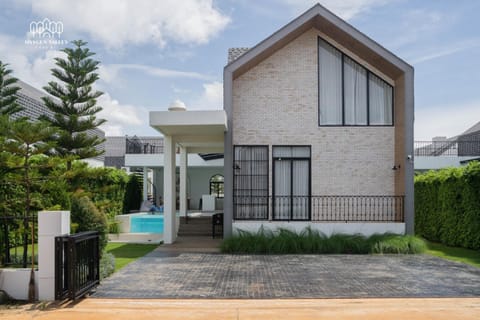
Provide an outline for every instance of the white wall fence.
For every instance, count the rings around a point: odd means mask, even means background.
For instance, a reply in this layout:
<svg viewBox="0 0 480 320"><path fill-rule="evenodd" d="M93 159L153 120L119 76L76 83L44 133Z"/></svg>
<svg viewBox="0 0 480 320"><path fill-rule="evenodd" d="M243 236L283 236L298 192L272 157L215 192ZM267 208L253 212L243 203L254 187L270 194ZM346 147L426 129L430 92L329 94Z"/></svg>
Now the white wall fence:
<svg viewBox="0 0 480 320"><path fill-rule="evenodd" d="M313 230L317 230L328 236L339 233L348 234L360 234L368 236L378 233L386 233L405 234L405 223L401 222L397 223L393 222L327 222L293 221L289 222L275 221L235 221L233 224L233 232L234 234L240 230L252 232L257 232L262 227L274 231L280 228L288 229L299 233L309 226Z"/></svg>
<svg viewBox="0 0 480 320"><path fill-rule="evenodd" d="M50 301L55 300L55 236L70 235L70 211L43 211L38 213L38 268L35 272L35 279L37 298L42 301ZM18 269L11 268L7 269L0 269L0 290L4 291L12 298L18 300L27 300L30 277L30 269Z"/></svg>

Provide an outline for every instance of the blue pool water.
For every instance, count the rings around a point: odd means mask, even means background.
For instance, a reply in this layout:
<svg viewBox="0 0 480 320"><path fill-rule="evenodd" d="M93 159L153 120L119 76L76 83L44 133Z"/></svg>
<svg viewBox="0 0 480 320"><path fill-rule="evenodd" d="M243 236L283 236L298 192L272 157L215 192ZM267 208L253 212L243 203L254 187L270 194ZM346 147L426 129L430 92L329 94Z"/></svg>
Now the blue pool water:
<svg viewBox="0 0 480 320"><path fill-rule="evenodd" d="M164 225L164 219L163 215L140 215L138 216L134 216L130 217L130 233L163 233Z"/></svg>

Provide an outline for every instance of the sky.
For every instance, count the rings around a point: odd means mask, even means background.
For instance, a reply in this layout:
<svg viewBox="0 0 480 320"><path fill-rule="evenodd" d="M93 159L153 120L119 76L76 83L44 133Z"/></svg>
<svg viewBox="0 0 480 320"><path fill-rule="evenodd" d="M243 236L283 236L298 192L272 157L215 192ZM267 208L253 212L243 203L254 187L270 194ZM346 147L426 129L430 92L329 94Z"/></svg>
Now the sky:
<svg viewBox="0 0 480 320"><path fill-rule="evenodd" d="M100 78L95 87L105 93L97 101L103 109L99 117L109 120L101 128L109 135L159 135L148 124L148 112L165 110L176 100L183 102L188 110L223 109L223 68L227 61L227 52L229 47L252 47L310 8L319 1L299 0L21 0L1 0L0 5L0 61L9 64L16 77L40 89L53 79L50 73L55 58L64 55L60 50L76 39L87 41L90 49L101 63L98 71ZM480 0L324 0L319 2L365 34L415 67L415 140L430 140L435 136L453 136L461 133L480 120L480 18ZM40 46L30 31L30 23L46 19L63 23L63 32L56 34L57 42Z"/></svg>

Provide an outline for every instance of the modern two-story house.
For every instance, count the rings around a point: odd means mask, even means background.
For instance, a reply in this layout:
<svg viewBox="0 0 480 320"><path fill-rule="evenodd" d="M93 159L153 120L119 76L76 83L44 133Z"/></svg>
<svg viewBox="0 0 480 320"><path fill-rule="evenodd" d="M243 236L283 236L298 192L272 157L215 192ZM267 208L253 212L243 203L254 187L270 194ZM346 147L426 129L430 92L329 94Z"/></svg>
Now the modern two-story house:
<svg viewBox="0 0 480 320"><path fill-rule="evenodd" d="M272 229L283 227L299 230L309 226L327 233L337 232L370 234L376 232L412 233L414 220L413 205L413 130L414 101L413 67L323 7L318 4L252 48L238 48L230 51L230 60L224 69L224 111L183 111L151 112L150 124L165 135L164 191L165 195L165 243L175 241L176 220L174 214L175 189L174 184L175 148L179 146L182 159L190 152L224 152L224 233L227 237L238 229L256 230L263 226ZM180 176L187 170L186 160L181 159ZM180 186L180 203L187 197Z"/></svg>

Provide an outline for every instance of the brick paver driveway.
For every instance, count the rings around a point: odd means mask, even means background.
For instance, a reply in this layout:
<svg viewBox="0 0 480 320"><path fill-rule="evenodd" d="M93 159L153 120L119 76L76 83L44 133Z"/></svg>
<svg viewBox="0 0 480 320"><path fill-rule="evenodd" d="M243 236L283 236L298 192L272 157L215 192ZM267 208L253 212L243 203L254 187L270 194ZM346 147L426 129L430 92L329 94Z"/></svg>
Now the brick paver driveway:
<svg viewBox="0 0 480 320"><path fill-rule="evenodd" d="M114 297L123 298L335 298L386 297L461 297L480 296L480 269L466 265L425 255L231 255L195 253L170 254L158 251L154 251L132 263L102 282L93 297L110 298Z"/></svg>

